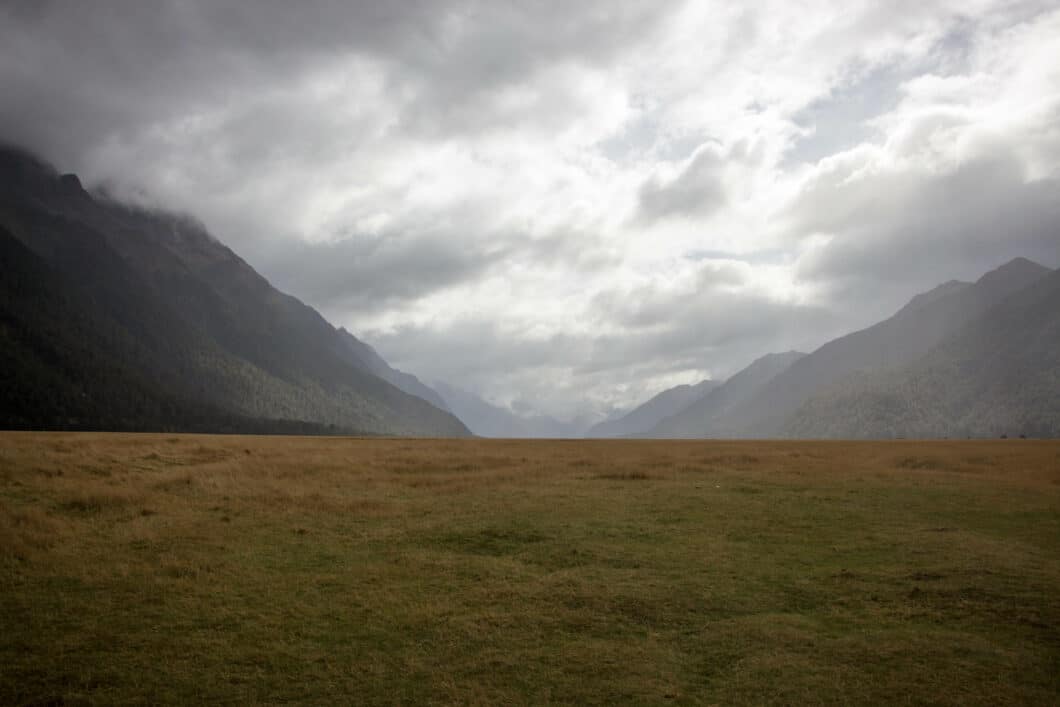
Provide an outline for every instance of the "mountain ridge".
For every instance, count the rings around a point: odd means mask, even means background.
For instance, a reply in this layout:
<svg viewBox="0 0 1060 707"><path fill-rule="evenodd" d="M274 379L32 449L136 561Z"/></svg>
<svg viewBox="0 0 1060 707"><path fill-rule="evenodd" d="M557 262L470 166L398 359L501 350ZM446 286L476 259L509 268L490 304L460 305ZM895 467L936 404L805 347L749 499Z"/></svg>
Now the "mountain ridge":
<svg viewBox="0 0 1060 707"><path fill-rule="evenodd" d="M66 305L49 307L48 316L105 322L106 338L86 331L84 354L103 366L108 355L124 362L121 369L151 383L159 400L181 399L238 420L298 421L310 427L368 434L466 435L469 430L454 416L372 374L343 338L317 311L273 287L259 273L190 218L135 208L85 192L76 176L63 176L46 164L19 151L0 151L0 175L6 188L0 195L0 223L6 235L25 245L28 255L9 248L11 263L30 272L42 268L51 271L53 287L72 293ZM51 375L29 360L61 360L62 351L39 349L30 357L26 346L46 344L30 336L31 327L14 325L19 313L10 312L5 345L19 352L27 375ZM7 404L2 419L14 420L20 411ZM47 426L47 416L38 409L35 423ZM175 418L164 424L178 429L185 423ZM71 345L58 338L48 345ZM78 368L81 375L92 375L91 369Z"/></svg>
<svg viewBox="0 0 1060 707"><path fill-rule="evenodd" d="M643 436L656 438L660 437L697 438L711 436L713 423L735 405L745 401L767 383L807 354L796 351L766 354L732 376L701 399L679 412L662 420Z"/></svg>
<svg viewBox="0 0 1060 707"><path fill-rule="evenodd" d="M976 283L917 301L915 297L891 317L871 326L834 339L792 364L789 369L778 375L751 398L739 404L720 421L718 433L725 436L742 437L765 437L781 435L786 418L820 390L848 375L861 370L874 370L900 367L927 353L947 336L982 314L1003 298L1051 272L1043 266L1019 258L1008 262L980 278Z"/></svg>
<svg viewBox="0 0 1060 707"><path fill-rule="evenodd" d="M851 375L808 400L787 422L784 430L789 436L825 438L962 437L1032 436L1053 437L1060 435L1060 271L1055 271L1005 298L949 336L921 358L901 368Z"/></svg>

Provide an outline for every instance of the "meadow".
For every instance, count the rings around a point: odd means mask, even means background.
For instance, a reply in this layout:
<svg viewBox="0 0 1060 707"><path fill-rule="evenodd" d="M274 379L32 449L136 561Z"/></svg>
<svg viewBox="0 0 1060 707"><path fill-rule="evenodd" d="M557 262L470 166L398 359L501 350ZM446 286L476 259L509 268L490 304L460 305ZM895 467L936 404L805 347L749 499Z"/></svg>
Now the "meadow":
<svg viewBox="0 0 1060 707"><path fill-rule="evenodd" d="M550 441L379 439L3 432L0 436L0 704L214 703L503 704L1060 704L1060 443L1033 440L895 442Z"/></svg>

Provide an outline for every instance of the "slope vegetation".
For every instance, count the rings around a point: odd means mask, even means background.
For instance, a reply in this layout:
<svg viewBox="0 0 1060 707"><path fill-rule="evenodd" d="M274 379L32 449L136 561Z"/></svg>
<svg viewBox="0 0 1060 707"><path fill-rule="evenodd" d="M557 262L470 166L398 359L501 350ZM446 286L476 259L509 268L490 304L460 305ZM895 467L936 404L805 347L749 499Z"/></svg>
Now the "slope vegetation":
<svg viewBox="0 0 1060 707"><path fill-rule="evenodd" d="M283 431L291 428L380 434L467 435L467 428L449 413L381 379L350 344L350 334L336 330L313 309L272 287L263 277L194 222L173 215L143 211L88 194L74 175L61 175L18 151L0 151L0 225L5 262L2 354L20 373L7 375L7 391L0 408L0 425L9 427L125 429L215 429L221 418L237 429Z"/></svg>

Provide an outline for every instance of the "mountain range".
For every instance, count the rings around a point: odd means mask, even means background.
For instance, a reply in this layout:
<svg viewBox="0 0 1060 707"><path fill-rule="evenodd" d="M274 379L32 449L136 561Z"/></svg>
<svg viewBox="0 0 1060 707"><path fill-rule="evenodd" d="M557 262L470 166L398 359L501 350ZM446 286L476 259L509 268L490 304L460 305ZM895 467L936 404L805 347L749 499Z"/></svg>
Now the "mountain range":
<svg viewBox="0 0 1060 707"><path fill-rule="evenodd" d="M972 282L950 281L917 296L888 319L825 343L814 351L766 354L724 381L708 380L665 390L635 408L590 427L590 420L563 421L543 414L519 414L445 382L426 383L389 365L372 347L343 328L335 328L314 309L281 292L191 218L131 206L85 190L77 176L61 173L18 149L0 147L0 428L385 434L418 436L742 438L785 437L836 438L1060 436L1060 272L1018 257Z"/></svg>
<svg viewBox="0 0 1060 707"><path fill-rule="evenodd" d="M893 316L873 326L832 340L809 354L794 352L766 355L676 413L650 426L623 430L627 436L674 438L796 437L807 438L984 437L1020 434L1051 437L1060 435L1060 273L1019 257L971 282L950 281L917 296Z"/></svg>
<svg viewBox="0 0 1060 707"><path fill-rule="evenodd" d="M0 149L0 254L4 273L0 283L0 428L326 432L444 436L469 435L469 431L432 392L413 378L389 367L372 349L346 331L334 328L316 311L277 289L191 219L132 207L85 191L76 175L64 175L18 150Z"/></svg>
<svg viewBox="0 0 1060 707"><path fill-rule="evenodd" d="M1029 285L1006 297L947 337L923 357L898 368L859 372L848 376L806 402L785 422L784 436L839 438L877 438L988 437L1024 435L1035 437L1060 436L1060 272L1046 272ZM1033 277L1039 270L1020 263L1021 274Z"/></svg>

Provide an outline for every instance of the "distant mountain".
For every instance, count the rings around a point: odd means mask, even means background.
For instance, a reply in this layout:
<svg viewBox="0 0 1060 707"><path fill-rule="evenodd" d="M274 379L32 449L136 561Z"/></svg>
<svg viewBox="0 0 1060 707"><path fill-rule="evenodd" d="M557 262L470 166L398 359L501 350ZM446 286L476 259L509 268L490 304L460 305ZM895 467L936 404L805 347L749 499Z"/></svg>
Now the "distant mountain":
<svg viewBox="0 0 1060 707"><path fill-rule="evenodd" d="M854 374L809 400L786 422L784 432L790 436L825 438L958 437L988 437L1026 435L1040 437L1060 437L1060 272L1054 272L1011 295L940 342L936 347L913 363L897 369ZM992 284L999 283L998 270L991 276Z"/></svg>
<svg viewBox="0 0 1060 707"><path fill-rule="evenodd" d="M664 419L684 409L704 397L718 386L717 381L705 380L695 385L681 385L664 390L626 414L614 419L606 420L592 427L585 433L585 437L618 437L643 433L651 430Z"/></svg>
<svg viewBox="0 0 1060 707"><path fill-rule="evenodd" d="M332 431L378 434L467 435L467 428L450 413L396 387L371 371L381 369L347 332L339 332L310 307L276 289L200 225L186 218L129 207L85 192L75 175L63 175L17 150L0 149L0 236L5 268L0 283L0 356L8 366L0 380L0 428L221 430L228 431Z"/></svg>
<svg viewBox="0 0 1060 707"><path fill-rule="evenodd" d="M491 404L474 394L456 387L439 382L434 382L433 386L444 399L448 407L475 435L494 438L572 438L582 436L585 427L578 421L564 422L546 415L520 416L507 409Z"/></svg>
<svg viewBox="0 0 1060 707"><path fill-rule="evenodd" d="M810 354L800 359L770 381L748 400L736 405L713 423L716 436L751 437L770 437L784 434L787 419L812 397L852 374L902 367L925 355L947 338L1015 292L1029 286L1053 271L1020 257L985 275L974 284L952 282L916 297L892 317L876 325L829 342Z"/></svg>
<svg viewBox="0 0 1060 707"><path fill-rule="evenodd" d="M732 407L749 399L770 381L806 355L795 350L784 353L776 353L763 356L681 411L660 421L643 436L665 438L699 438L712 436L716 432L714 426Z"/></svg>
<svg viewBox="0 0 1060 707"><path fill-rule="evenodd" d="M373 347L355 337L341 326L338 331L358 362L369 372L411 395L415 395L442 410L448 411L448 407L443 398L433 389L420 381L416 376L393 368L377 353Z"/></svg>

